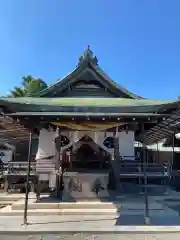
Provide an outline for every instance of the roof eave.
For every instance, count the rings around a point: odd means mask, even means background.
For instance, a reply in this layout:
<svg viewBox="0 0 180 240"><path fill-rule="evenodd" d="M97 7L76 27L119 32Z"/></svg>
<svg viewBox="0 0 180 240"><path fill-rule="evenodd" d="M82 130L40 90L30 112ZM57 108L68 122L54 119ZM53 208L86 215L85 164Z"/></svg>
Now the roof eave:
<svg viewBox="0 0 180 240"><path fill-rule="evenodd" d="M95 66L93 64L89 63L91 67L96 73L97 74L99 75L107 81L109 81L107 82L113 86L111 87L113 87L120 91L121 92L122 92L128 96L133 99L144 99L144 98L137 95L131 92L125 88L118 84L113 80L101 69L99 65Z"/></svg>

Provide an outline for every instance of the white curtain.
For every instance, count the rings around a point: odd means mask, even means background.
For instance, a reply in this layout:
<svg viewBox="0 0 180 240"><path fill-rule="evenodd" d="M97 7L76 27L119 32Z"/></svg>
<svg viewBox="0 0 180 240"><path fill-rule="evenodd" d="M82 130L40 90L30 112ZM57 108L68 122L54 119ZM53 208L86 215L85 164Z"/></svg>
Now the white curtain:
<svg viewBox="0 0 180 240"><path fill-rule="evenodd" d="M55 143L56 132L52 130L42 129L40 131L39 137L38 150L36 156L36 160L39 159L45 158L53 156L55 156L56 152Z"/></svg>
<svg viewBox="0 0 180 240"><path fill-rule="evenodd" d="M67 133L69 134L65 133L66 134L62 133L60 134L64 135L68 137L70 142L65 146L61 147L61 150L62 152L70 147L76 143L81 139L81 135L80 132L76 131L72 132L71 130L71 132Z"/></svg>
<svg viewBox="0 0 180 240"><path fill-rule="evenodd" d="M107 148L103 143L105 139L104 136L105 135L104 132L94 132L93 137L93 141L100 147L107 152L112 156L114 155L114 150L112 149ZM108 132L107 131L106 137L111 136L112 136L112 133Z"/></svg>

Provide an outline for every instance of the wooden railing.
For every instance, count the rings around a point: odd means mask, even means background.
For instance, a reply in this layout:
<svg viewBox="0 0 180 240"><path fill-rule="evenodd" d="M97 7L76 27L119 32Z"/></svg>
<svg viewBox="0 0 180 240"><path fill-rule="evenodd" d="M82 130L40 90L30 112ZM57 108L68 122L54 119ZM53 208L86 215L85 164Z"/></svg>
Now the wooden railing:
<svg viewBox="0 0 180 240"><path fill-rule="evenodd" d="M161 175L159 174L166 176L170 176L170 167L169 165L165 165L150 163L144 164L140 162L136 161L121 161L123 160L119 161L118 166L120 169L120 175L125 174L131 175L139 174L143 175L144 173L144 167L148 174ZM4 164L0 166L1 177L3 175L11 174L18 175L23 175L27 173L28 166L28 162L9 162L8 164ZM43 167L39 166L39 172L46 173L51 173L49 172L55 171L55 164L53 167L51 160L46 160L43 164L42 162L42 166ZM30 170L31 174L36 174L36 163L34 160L32 163L31 161L31 166ZM73 170L72 168L71 171Z"/></svg>
<svg viewBox="0 0 180 240"><path fill-rule="evenodd" d="M135 157L135 158L133 161L133 156L122 156L124 157L120 157L119 160L118 165L120 169L120 175L126 174L130 176L131 175L144 175L144 169L148 176L150 176L150 175L155 177L158 176L165 176L165 177L169 176L169 177L171 176L170 165L168 164L149 163L143 163L139 157Z"/></svg>
<svg viewBox="0 0 180 240"><path fill-rule="evenodd" d="M150 178L157 179L155 178L162 179L164 182L164 179L168 179L170 173L169 172L169 166L164 166L164 165L148 163L149 164L144 164L140 162L136 161L124 161L120 160L118 166L120 169L120 178L123 179L136 179L141 186L142 182L142 181L144 177L144 168L146 168L147 177ZM10 162L7 164L5 164L1 166L1 176L5 183L5 191L8 191L8 189L20 189L25 192L26 181L26 177L28 168L28 162ZM31 186L36 186L32 184L36 184L37 177L36 166L36 162L34 161L32 162L31 163L30 174L31 178L30 183ZM43 174L51 173L53 169L46 163L47 164L42 164L42 168L40 165L39 171L40 169ZM55 165L54 170L56 173L55 169Z"/></svg>
<svg viewBox="0 0 180 240"><path fill-rule="evenodd" d="M4 172L2 173L6 175L9 174L15 174L19 175L23 173L26 173L28 168L28 162L10 162L6 164L3 164L2 168L1 166L1 172ZM30 171L31 173L35 173L36 171L36 162L32 162L31 164Z"/></svg>

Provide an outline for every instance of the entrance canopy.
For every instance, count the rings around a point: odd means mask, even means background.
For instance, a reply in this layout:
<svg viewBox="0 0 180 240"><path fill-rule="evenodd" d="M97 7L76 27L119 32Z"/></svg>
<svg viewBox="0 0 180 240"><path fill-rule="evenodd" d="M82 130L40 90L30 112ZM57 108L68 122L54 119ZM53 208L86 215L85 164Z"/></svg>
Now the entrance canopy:
<svg viewBox="0 0 180 240"><path fill-rule="evenodd" d="M140 135L139 136L139 140L141 140L143 139L146 144L149 144L156 143L163 139L170 137L172 138L176 133L179 133L180 123L180 110L177 110L168 117L161 121L153 127L144 133Z"/></svg>

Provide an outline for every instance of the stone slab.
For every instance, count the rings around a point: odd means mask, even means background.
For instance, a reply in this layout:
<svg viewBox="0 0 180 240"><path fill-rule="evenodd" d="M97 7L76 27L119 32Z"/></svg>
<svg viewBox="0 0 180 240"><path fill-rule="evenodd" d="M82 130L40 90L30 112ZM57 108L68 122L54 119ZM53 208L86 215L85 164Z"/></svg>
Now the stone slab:
<svg viewBox="0 0 180 240"><path fill-rule="evenodd" d="M179 233L158 233L160 234L154 233L122 233L124 232L118 233L91 233L86 232L80 233L53 233L55 234L49 233L35 233L31 233L23 232L15 234L10 232L5 234L0 234L0 239L3 240L8 240L12 238L13 235L13 240L28 240L26 239L33 240L41 240L39 239L46 240L93 240L91 239L98 240L148 240L168 240L172 238L174 239L172 240L179 240Z"/></svg>
<svg viewBox="0 0 180 240"><path fill-rule="evenodd" d="M43 209L47 209L51 210L52 209L56 210L61 209L78 209L76 210L85 209L120 209L121 207L121 203L110 203L112 202L106 203L101 203L97 202L91 203L92 202L87 203L83 202L79 202L75 203L29 203L28 205L28 209L30 210ZM12 210L23 210L24 208L24 201L22 202L20 202L12 204Z"/></svg>
<svg viewBox="0 0 180 240"><path fill-rule="evenodd" d="M28 210L28 216L35 216L33 215L40 216L49 216L54 215L52 216L67 215L82 215L80 216L87 215L112 215L110 214L120 212L116 209L58 209L36 209L34 210ZM12 209L8 206L9 207L5 209L7 210L0 211L0 216L23 216L24 212L24 210L10 210Z"/></svg>
<svg viewBox="0 0 180 240"><path fill-rule="evenodd" d="M142 216L134 216L134 221L136 218L136 225L125 225L125 220L120 224L120 223L115 216L110 217L104 216L95 216L97 217L91 216L83 216L85 217L79 216L68 216L48 217L50 218L44 217L39 217L35 216L33 217L28 217L29 224L26 226L22 226L23 218L15 217L0 217L0 233L19 233L24 232L33 234L42 233L40 234L59 233L64 233L62 232L71 233L85 232L108 233L147 233L145 234L154 233L171 233L180 232L180 226L166 226L168 225L160 226L144 226Z"/></svg>

